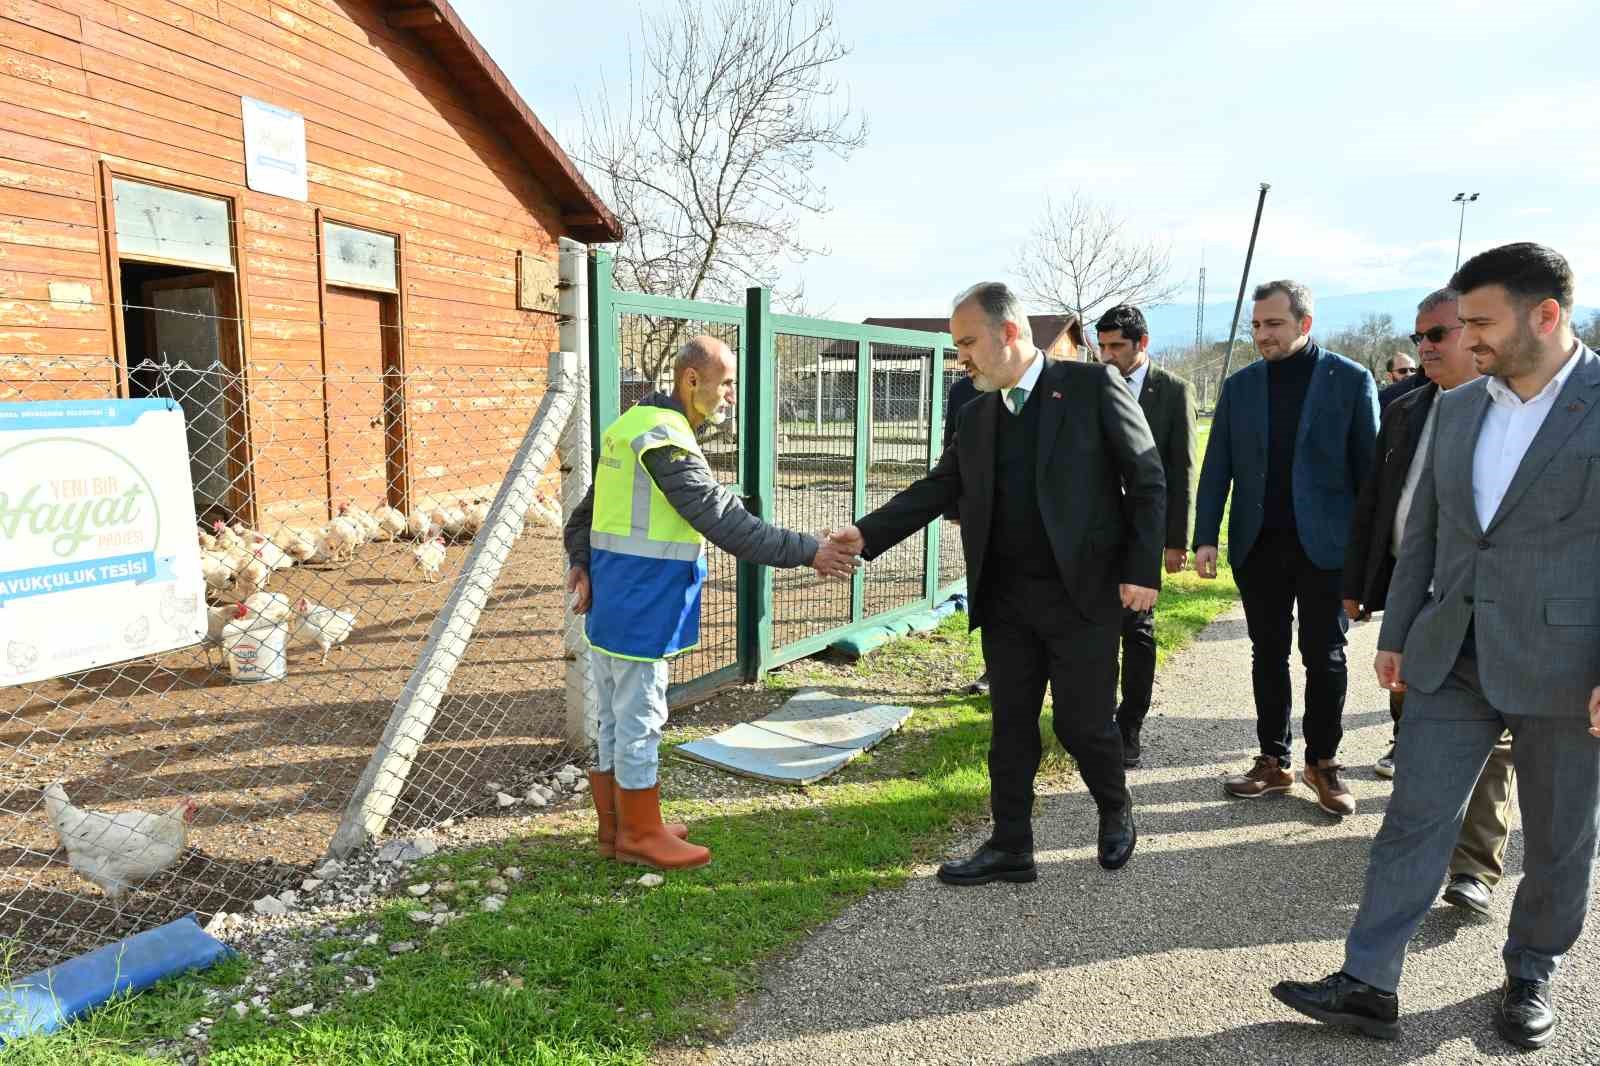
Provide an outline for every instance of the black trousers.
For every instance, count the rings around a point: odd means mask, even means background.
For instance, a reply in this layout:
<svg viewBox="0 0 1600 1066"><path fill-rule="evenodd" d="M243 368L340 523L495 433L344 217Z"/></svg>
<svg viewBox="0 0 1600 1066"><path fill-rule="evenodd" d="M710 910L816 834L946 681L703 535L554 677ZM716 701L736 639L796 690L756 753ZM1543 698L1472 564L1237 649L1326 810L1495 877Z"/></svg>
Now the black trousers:
<svg viewBox="0 0 1600 1066"><path fill-rule="evenodd" d="M1292 701L1289 668L1292 623L1298 607L1300 656L1307 676L1303 727L1308 762L1335 757L1342 738L1342 715L1347 691L1346 638L1349 623L1341 602L1341 571L1317 569L1307 557L1295 532L1264 532L1243 563L1234 568L1252 643L1252 677L1261 753L1287 761L1290 755Z"/></svg>
<svg viewBox="0 0 1600 1066"><path fill-rule="evenodd" d="M1085 784L1102 810L1118 811L1130 802L1122 760L1122 741L1115 719L1119 623L1095 624L1084 619L1069 602L1059 579L1014 577L998 580L985 591L982 643L991 686L992 729L989 765L994 829L990 844L1007 851L1031 851L1034 783L1042 753L1040 721L1046 683L1052 691L1054 733L1075 760Z"/></svg>
<svg viewBox="0 0 1600 1066"><path fill-rule="evenodd" d="M1124 609L1121 630L1121 702L1117 712L1117 719L1124 736L1141 728L1150 708L1156 665L1156 644L1154 610L1134 611Z"/></svg>

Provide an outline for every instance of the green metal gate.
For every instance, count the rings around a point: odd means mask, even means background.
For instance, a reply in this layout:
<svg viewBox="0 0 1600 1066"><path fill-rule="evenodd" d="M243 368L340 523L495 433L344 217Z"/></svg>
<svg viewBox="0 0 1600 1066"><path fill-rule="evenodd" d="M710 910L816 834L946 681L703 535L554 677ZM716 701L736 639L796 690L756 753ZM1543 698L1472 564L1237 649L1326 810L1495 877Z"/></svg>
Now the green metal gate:
<svg viewBox="0 0 1600 1066"><path fill-rule="evenodd" d="M589 266L593 424L603 428L651 389L670 388L672 359L681 343L701 332L725 339L738 358L739 397L734 418L703 442L709 463L752 512L781 526L813 532L845 524L879 506L929 470L941 452L944 398L956 373L950 337L940 334L773 314L767 289L750 288L744 307L620 292L612 289L610 256L595 252ZM722 687L758 678L776 666L816 652L854 631L933 606L966 586L956 528L941 520L862 568L850 583L821 581L808 569L782 571L738 562L708 546L708 578L704 596L700 647L674 660L673 705L689 704Z"/></svg>

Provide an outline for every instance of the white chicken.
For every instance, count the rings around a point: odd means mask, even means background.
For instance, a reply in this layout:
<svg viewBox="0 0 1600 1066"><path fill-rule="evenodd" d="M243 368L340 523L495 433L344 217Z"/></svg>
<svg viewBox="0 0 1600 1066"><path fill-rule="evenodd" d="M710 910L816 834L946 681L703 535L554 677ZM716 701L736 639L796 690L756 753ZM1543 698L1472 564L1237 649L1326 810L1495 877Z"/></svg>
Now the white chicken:
<svg viewBox="0 0 1600 1066"><path fill-rule="evenodd" d="M202 530L197 530L197 537L199 546L203 552L213 551L216 547L216 540L215 536Z"/></svg>
<svg viewBox="0 0 1600 1066"><path fill-rule="evenodd" d="M467 520L464 510L459 507L445 507L436 510L431 514L432 523L439 527L445 537L452 539L458 539L465 533Z"/></svg>
<svg viewBox="0 0 1600 1066"><path fill-rule="evenodd" d="M340 506L340 516L354 523L360 532L361 542L365 543L374 539L377 535L380 527L377 519L370 513L356 505L349 503L345 503Z"/></svg>
<svg viewBox="0 0 1600 1066"><path fill-rule="evenodd" d="M420 508L411 511L407 518L407 534L414 539L421 538L428 533L431 523L430 516Z"/></svg>
<svg viewBox="0 0 1600 1066"><path fill-rule="evenodd" d="M375 516L379 527L376 539L387 540L393 540L405 534L408 527L407 517L401 512L391 506L380 507Z"/></svg>
<svg viewBox="0 0 1600 1066"><path fill-rule="evenodd" d="M415 545L411 551L425 578L431 581L437 581L440 575L440 571L445 561L447 552L444 540L436 534L437 527L429 527L429 538Z"/></svg>
<svg viewBox="0 0 1600 1066"><path fill-rule="evenodd" d="M213 644L220 643L223 630L228 623L236 619L246 617L249 609L243 604L225 604L207 608L207 642Z"/></svg>
<svg viewBox="0 0 1600 1066"><path fill-rule="evenodd" d="M280 527L273 533L272 542L295 562L303 563L312 560L318 549L318 538L312 533L285 525Z"/></svg>
<svg viewBox="0 0 1600 1066"><path fill-rule="evenodd" d="M253 553L258 557L274 572L290 568L296 563L292 556L273 540L268 540L263 534L254 534Z"/></svg>
<svg viewBox="0 0 1600 1066"><path fill-rule="evenodd" d="M246 542L237 532L227 526L219 519L213 523L214 543L214 549L225 553L245 550Z"/></svg>
<svg viewBox="0 0 1600 1066"><path fill-rule="evenodd" d="M201 569L203 578L208 591L221 593L232 588L235 574L246 564L247 558L245 554L237 552L213 552L201 553Z"/></svg>
<svg viewBox="0 0 1600 1066"><path fill-rule="evenodd" d="M314 603L302 597L294 602L294 614L299 620L294 632L296 639L303 639L316 644L322 649L322 663L327 663L329 654L332 648L341 644L348 638L353 630L357 615L354 610L340 611Z"/></svg>
<svg viewBox="0 0 1600 1066"><path fill-rule="evenodd" d="M62 785L56 782L43 791L48 820L65 850L71 867L84 879L97 886L120 907L129 889L175 865L186 846L187 832L200 807L191 799L184 799L163 815L141 812L100 813L72 806Z"/></svg>
<svg viewBox="0 0 1600 1066"><path fill-rule="evenodd" d="M464 532L469 536L475 536L486 522L490 506L489 501L479 498L468 504L462 501L462 511L465 519Z"/></svg>
<svg viewBox="0 0 1600 1066"><path fill-rule="evenodd" d="M251 596L265 589L269 581L272 571L271 567L265 562L260 553L256 552L247 556L234 575L235 601L245 601Z"/></svg>
<svg viewBox="0 0 1600 1066"><path fill-rule="evenodd" d="M322 532L319 548L322 555L335 562L348 560L353 557L355 551L364 541L360 528L353 520L341 516L333 520Z"/></svg>
<svg viewBox="0 0 1600 1066"><path fill-rule="evenodd" d="M256 615L274 624L286 624L293 613L293 603L286 594L262 591L251 595L239 605L245 612L237 616L242 618L249 614Z"/></svg>

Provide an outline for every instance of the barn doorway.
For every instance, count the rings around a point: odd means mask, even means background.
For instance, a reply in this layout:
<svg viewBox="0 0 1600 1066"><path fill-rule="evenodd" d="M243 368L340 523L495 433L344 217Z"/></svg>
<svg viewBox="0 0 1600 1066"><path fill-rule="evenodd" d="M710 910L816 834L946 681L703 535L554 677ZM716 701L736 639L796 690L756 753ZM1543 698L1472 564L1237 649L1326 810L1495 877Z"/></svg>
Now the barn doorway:
<svg viewBox="0 0 1600 1066"><path fill-rule="evenodd" d="M174 398L183 410L196 512L202 522L248 520L241 432L243 383L241 369L236 291L233 274L121 259L119 265L130 398Z"/></svg>

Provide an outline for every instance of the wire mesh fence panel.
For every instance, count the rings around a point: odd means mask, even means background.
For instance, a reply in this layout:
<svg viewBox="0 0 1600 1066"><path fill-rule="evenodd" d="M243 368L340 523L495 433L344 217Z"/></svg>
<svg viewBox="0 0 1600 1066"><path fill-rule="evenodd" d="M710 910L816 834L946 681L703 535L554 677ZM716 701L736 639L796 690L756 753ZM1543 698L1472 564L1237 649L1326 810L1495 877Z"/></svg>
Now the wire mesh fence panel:
<svg viewBox="0 0 1600 1066"><path fill-rule="evenodd" d="M931 349L871 342L870 432L865 506L869 512L881 506L894 495L928 472L931 450L928 423L934 379ZM863 603L864 617L912 604L924 596L926 531L920 532L879 556L865 569Z"/></svg>
<svg viewBox="0 0 1600 1066"><path fill-rule="evenodd" d="M775 459L775 521L788 528L814 532L846 525L853 519L857 412L857 343L781 333L774 337L777 376L776 423L769 437ZM773 577L773 642L779 647L844 625L850 621L851 590L848 582L819 581L809 569L776 570Z"/></svg>
<svg viewBox="0 0 1600 1066"><path fill-rule="evenodd" d="M674 356L686 341L703 333L727 342L742 370L741 328L735 324L670 316L625 312L618 315L620 410L626 410L652 391L672 391ZM738 665L737 617L738 595L736 559L712 545L707 545L707 574L702 596L699 646L673 659L673 680L676 686ZM735 486L739 479L739 448L740 414L736 405L731 415L722 425L704 425L699 435L702 450L718 481Z"/></svg>
<svg viewBox="0 0 1600 1066"><path fill-rule="evenodd" d="M347 352L326 364L253 362L244 371L174 348L127 371L127 395L173 399L185 413L202 572L179 577L150 616L129 621L129 648L146 628L171 626L203 609L204 628L187 647L41 681L13 683L45 637L0 625L0 937L21 948L12 966L47 963L192 910L238 909L297 880L324 853L466 558L550 382L543 365L383 367L384 327L372 308L350 300L328 310L327 337ZM403 830L494 804L487 784L513 785L574 758L566 743L559 487L554 465L526 500L529 519L504 546L508 554L388 821ZM96 362L0 356L0 401L104 397L116 394L117 367Z"/></svg>

